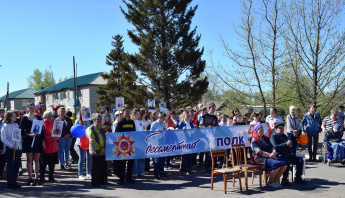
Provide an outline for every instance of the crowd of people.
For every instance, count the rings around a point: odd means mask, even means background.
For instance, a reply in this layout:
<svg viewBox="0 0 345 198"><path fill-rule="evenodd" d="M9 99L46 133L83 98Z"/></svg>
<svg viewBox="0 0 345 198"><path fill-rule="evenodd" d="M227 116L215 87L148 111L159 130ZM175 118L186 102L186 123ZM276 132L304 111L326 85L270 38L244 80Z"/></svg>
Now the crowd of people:
<svg viewBox="0 0 345 198"><path fill-rule="evenodd" d="M174 110L163 112L150 112L145 108L133 109L128 105L124 105L122 111L116 111L113 115L108 107L102 108L100 113L92 113L92 121L82 121L81 107L77 117L72 116L72 112L66 111L65 107L57 105L53 107L53 112L47 111L45 105L30 103L27 107L27 111L5 111L0 108L0 127L1 131L0 152L0 176L2 177L5 165L7 164L6 172L7 184L9 189L21 188L17 181L18 175L23 175L22 160L22 153L26 153L27 165L28 185L33 186L55 181L54 174L56 164L60 164L60 170L71 169L71 163L78 164L78 179L82 180L89 179L94 187L108 184L108 177L112 175L111 169L115 176L119 178L118 184L135 183L135 177L140 177L149 174L150 167L153 163L153 173L156 180L168 179L165 171L171 169L175 159L181 159L180 170L182 176L193 174L197 170L203 173L211 171L212 160L209 152L196 153L179 156L172 156L153 158L152 163L150 158L145 159L106 161L105 156L106 133L111 133L137 131L158 131L212 127L220 127L242 125L253 125L254 131L250 141L250 158L252 163L262 165L263 170L269 173L268 187L276 188L292 185L288 179L289 171L292 164L296 165L295 183L305 185L306 181L302 179L303 159L296 156L297 139L303 132L309 136L308 149L310 161L317 161L316 157L317 145L320 131L325 133L325 141L329 142L334 151L332 161L345 164L342 140L344 121L344 109L342 105L339 111L335 109L331 110L331 115L322 120L313 104L309 106L309 112L305 114L301 120L296 114L296 108L291 106L285 121L287 126L285 131L284 121L277 113L277 109L273 107L266 119L261 112L250 109L248 113L242 115L238 108L233 109L231 115L216 113L216 105L212 103L207 108L200 104L194 109L188 106L178 117ZM73 137L70 130L74 124L80 124L86 129L86 135L80 138ZM63 125L61 137L52 137L54 121L63 121ZM31 133L30 131L34 120L43 120L42 133ZM274 132L270 137L265 136L263 126L266 122ZM12 136L20 129L21 141L15 141ZM225 159L218 159L219 166L225 167ZM48 181L44 176L48 165ZM74 150L76 143L79 153Z"/></svg>

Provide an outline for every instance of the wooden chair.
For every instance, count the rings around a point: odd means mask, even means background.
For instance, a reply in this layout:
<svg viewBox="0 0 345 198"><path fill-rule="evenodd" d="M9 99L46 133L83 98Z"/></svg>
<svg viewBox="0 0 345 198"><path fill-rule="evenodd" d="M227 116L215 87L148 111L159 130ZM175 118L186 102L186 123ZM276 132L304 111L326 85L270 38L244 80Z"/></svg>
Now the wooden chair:
<svg viewBox="0 0 345 198"><path fill-rule="evenodd" d="M225 149L221 150L216 150L218 151L210 150L210 152L212 161L211 182L211 190L213 190L214 176L214 175L221 174L223 175L224 185L224 193L226 194L227 183L227 179L230 178L232 178L234 183L236 176L239 179L240 191L242 191L241 176L241 169L237 168L228 168L228 159L227 150ZM220 169L214 169L215 165L216 161L215 163L214 157L226 157L226 168Z"/></svg>
<svg viewBox="0 0 345 198"><path fill-rule="evenodd" d="M247 156L246 151L245 144L237 144L233 145L232 143L231 148L232 164L233 168L239 168L245 172L245 180L246 190L248 190L248 173L253 173L251 174L258 173L259 173L260 188L261 186L262 188L262 178L261 180L262 174L262 169L260 165L257 165L247 164ZM253 183L253 179L252 177L252 181ZM234 183L233 181L233 185L234 187ZM243 153L243 157L242 155Z"/></svg>

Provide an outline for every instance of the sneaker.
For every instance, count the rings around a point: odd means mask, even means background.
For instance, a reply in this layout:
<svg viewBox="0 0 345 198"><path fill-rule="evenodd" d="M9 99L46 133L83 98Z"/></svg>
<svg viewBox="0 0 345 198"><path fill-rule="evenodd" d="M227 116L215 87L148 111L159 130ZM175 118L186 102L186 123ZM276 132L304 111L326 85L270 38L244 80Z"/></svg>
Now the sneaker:
<svg viewBox="0 0 345 198"><path fill-rule="evenodd" d="M168 170L168 167L166 166L164 166L164 170Z"/></svg>
<svg viewBox="0 0 345 198"><path fill-rule="evenodd" d="M150 173L147 171L145 171L144 174L147 175Z"/></svg>
<svg viewBox="0 0 345 198"><path fill-rule="evenodd" d="M71 169L71 165L67 164L66 166L65 164L65 169Z"/></svg>
<svg viewBox="0 0 345 198"><path fill-rule="evenodd" d="M40 179L40 180L42 184L46 183L46 180L43 178Z"/></svg>
<svg viewBox="0 0 345 198"><path fill-rule="evenodd" d="M21 167L19 170L18 176L19 174L19 176L23 175L23 171Z"/></svg>
<svg viewBox="0 0 345 198"><path fill-rule="evenodd" d="M43 185L43 182L41 180L37 179L35 181L36 185Z"/></svg>
<svg viewBox="0 0 345 198"><path fill-rule="evenodd" d="M274 183L268 183L268 185L267 183L268 187L273 188L280 188Z"/></svg>
<svg viewBox="0 0 345 198"><path fill-rule="evenodd" d="M292 186L292 184L293 183L289 182L289 180L287 180L283 179L281 183L282 186Z"/></svg>
<svg viewBox="0 0 345 198"><path fill-rule="evenodd" d="M133 177L138 177L138 174L133 174Z"/></svg>
<svg viewBox="0 0 345 198"><path fill-rule="evenodd" d="M86 179L83 175L79 175L79 180L85 180Z"/></svg>
<svg viewBox="0 0 345 198"><path fill-rule="evenodd" d="M65 170L65 167L62 165L60 165L60 169L63 170Z"/></svg>
<svg viewBox="0 0 345 198"><path fill-rule="evenodd" d="M339 161L337 159L333 159L332 158L331 163L337 163Z"/></svg>
<svg viewBox="0 0 345 198"><path fill-rule="evenodd" d="M280 188L283 187L282 185L277 182L273 183L278 187Z"/></svg>
<svg viewBox="0 0 345 198"><path fill-rule="evenodd" d="M55 182L56 181L53 177L49 177L49 181L51 182Z"/></svg>
<svg viewBox="0 0 345 198"><path fill-rule="evenodd" d="M29 179L28 184L30 186L35 186L36 184L34 180L33 179Z"/></svg>
<svg viewBox="0 0 345 198"><path fill-rule="evenodd" d="M344 158L341 162L342 165L345 165L345 160Z"/></svg>
<svg viewBox="0 0 345 198"><path fill-rule="evenodd" d="M91 180L92 179L91 174L87 174L85 178L86 179Z"/></svg>

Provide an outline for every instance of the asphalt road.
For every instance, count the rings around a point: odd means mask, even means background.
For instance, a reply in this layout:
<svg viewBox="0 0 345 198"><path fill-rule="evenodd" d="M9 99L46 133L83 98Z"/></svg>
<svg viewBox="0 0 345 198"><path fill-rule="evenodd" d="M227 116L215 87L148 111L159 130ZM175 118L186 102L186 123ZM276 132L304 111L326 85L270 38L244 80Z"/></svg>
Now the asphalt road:
<svg viewBox="0 0 345 198"><path fill-rule="evenodd" d="M80 181L77 176L77 165L73 164L71 170L60 170L57 165L55 175L57 182L32 187L25 186L28 179L26 169L23 175L18 179L23 188L15 190L6 190L6 180L0 180L0 197L175 197L231 197L244 197L250 195L257 197L307 197L344 197L343 192L345 185L345 171L344 167L329 167L323 163L307 162L306 171L306 176L308 184L304 186L294 185L288 188L276 189L265 187L260 188L257 174L254 180L254 185L250 184L247 192L243 187L243 192L240 192L238 182L233 188L229 179L226 196L223 191L223 183L221 175L216 176L213 192L210 188L210 173L202 173L198 172L193 175L181 176L178 169L179 163L174 164L174 169L167 171L168 180L163 180L155 181L153 175L151 165L151 172L147 175L137 178L135 184L128 184L121 186L116 184L117 178L113 176L108 177L109 185L105 187L95 188L91 186L90 180ZM242 185L244 186L244 179L242 176ZM22 166L26 167L25 160Z"/></svg>

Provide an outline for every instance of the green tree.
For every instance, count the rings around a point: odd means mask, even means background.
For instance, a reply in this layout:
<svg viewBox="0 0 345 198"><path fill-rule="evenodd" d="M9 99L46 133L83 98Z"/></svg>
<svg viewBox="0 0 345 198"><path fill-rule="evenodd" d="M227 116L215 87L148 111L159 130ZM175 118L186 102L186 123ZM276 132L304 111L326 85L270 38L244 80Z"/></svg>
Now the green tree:
<svg viewBox="0 0 345 198"><path fill-rule="evenodd" d="M29 82L29 88L31 88L38 91L39 90L41 90L41 88L45 88L51 86L55 84L54 74L51 72L47 70L46 70L43 72L42 72L38 69L34 69L33 75L32 75L28 78Z"/></svg>
<svg viewBox="0 0 345 198"><path fill-rule="evenodd" d="M207 77L202 75L205 69L205 61L200 59L205 49L199 49L198 46L201 36L196 34L196 28L191 29L192 18L194 17L197 6L188 8L192 0L131 0L127 1L123 0L127 8L126 12L122 7L121 10L127 20L134 25L135 30L128 30L128 34L134 44L139 47L139 53L134 54L129 56L129 61L140 73L142 77L141 82L149 81L150 87L157 99L166 102L168 108L174 108L196 104L207 90L208 85L208 81Z"/></svg>
<svg viewBox="0 0 345 198"><path fill-rule="evenodd" d="M141 107L146 105L147 99L151 96L147 90L146 86L137 82L138 77L133 68L129 64L127 60L128 56L124 51L122 36L120 35L115 35L111 44L114 48L106 57L106 64L112 67L110 73L105 73L101 74L104 79L108 80L107 84L103 86L99 86L99 89L96 91L99 95L99 101L95 103L98 106L109 106L115 103L115 97L125 97L125 103L133 107Z"/></svg>
<svg viewBox="0 0 345 198"><path fill-rule="evenodd" d="M345 87L345 66L344 62L345 56L345 34L343 30L342 23L345 5L342 1L314 0L302 0L300 1L290 1L290 5L285 6L285 20L288 31L285 32L286 47L289 54L288 60L295 71L296 86L298 86L301 102L305 106L312 103L318 107L317 110L322 115L325 111L328 115L330 109L341 104L344 96L342 92ZM313 83L306 86L300 82L301 76L306 76Z"/></svg>

